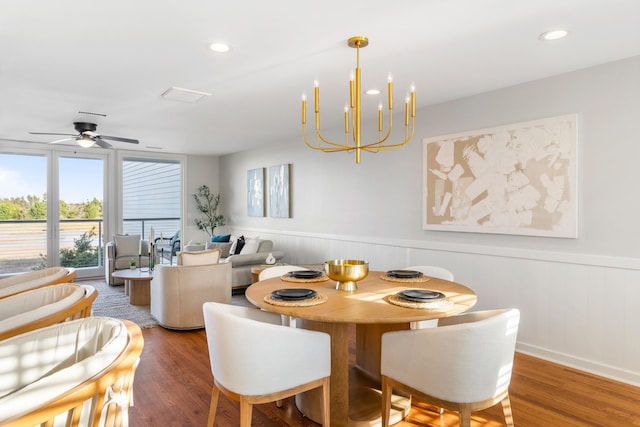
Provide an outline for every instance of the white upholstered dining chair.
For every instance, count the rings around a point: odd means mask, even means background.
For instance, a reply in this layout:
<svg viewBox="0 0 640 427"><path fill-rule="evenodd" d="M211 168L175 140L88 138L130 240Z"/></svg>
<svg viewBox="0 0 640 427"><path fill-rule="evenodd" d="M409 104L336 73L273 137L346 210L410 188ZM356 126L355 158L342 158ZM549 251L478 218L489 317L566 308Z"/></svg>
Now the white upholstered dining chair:
<svg viewBox="0 0 640 427"><path fill-rule="evenodd" d="M503 309L474 312L440 319L438 327L385 333L382 337L381 362L383 417L383 426L388 427L392 388L407 392L416 397L443 408L458 411L460 415L460 426L470 427L471 412L487 408L501 402L507 426L513 425L508 389L510 383L520 314L518 309Z"/></svg>
<svg viewBox="0 0 640 427"><path fill-rule="evenodd" d="M244 307L210 302L206 302L203 308L210 361L214 382L212 391L208 426L212 427L215 420L217 404L220 392L240 402L240 427L251 426L252 405L277 401L314 388L322 388L324 425L329 425L329 389L331 368L330 335L321 332L285 327L280 324L280 316L270 312Z"/></svg>
<svg viewBox="0 0 640 427"><path fill-rule="evenodd" d="M452 272L442 267L429 265L418 265L414 266L410 266L405 268L407 270L412 270L419 271L424 275L441 279L450 281L454 281L454 276Z"/></svg>
<svg viewBox="0 0 640 427"><path fill-rule="evenodd" d="M292 265L277 265L279 266L274 266L266 268L261 271L259 275L259 281L264 280L275 277L279 277L289 272L296 271L302 271L308 269L303 267Z"/></svg>

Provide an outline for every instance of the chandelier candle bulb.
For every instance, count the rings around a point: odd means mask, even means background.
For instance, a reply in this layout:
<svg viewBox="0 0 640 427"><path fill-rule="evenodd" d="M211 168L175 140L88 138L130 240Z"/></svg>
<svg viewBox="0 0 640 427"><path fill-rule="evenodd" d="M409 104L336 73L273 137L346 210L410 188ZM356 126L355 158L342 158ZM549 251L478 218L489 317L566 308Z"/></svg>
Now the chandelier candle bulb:
<svg viewBox="0 0 640 427"><path fill-rule="evenodd" d="M354 77L353 70L350 75L349 89L350 103L351 108L354 108L354 99L353 95L354 89Z"/></svg>
<svg viewBox="0 0 640 427"><path fill-rule="evenodd" d="M382 107L383 109L382 103L379 103L378 110L378 132L382 132Z"/></svg>
<svg viewBox="0 0 640 427"><path fill-rule="evenodd" d="M302 96L302 119L302 123L303 125L306 124L306 94L303 93Z"/></svg>
<svg viewBox="0 0 640 427"><path fill-rule="evenodd" d="M405 127L408 126L409 120L409 105L410 99L408 95L405 99Z"/></svg>
<svg viewBox="0 0 640 427"><path fill-rule="evenodd" d="M412 85L411 88L411 117L414 118L415 116L415 86Z"/></svg>
<svg viewBox="0 0 640 427"><path fill-rule="evenodd" d="M348 107L349 106L345 105L344 110L344 123L345 133L347 133L349 132L349 128Z"/></svg>
<svg viewBox="0 0 640 427"><path fill-rule="evenodd" d="M393 89L392 76L393 75L389 74L388 79L388 84L387 82L388 88L388 107L389 111L391 111L393 107L393 103L392 101L393 97L392 92L393 94Z"/></svg>

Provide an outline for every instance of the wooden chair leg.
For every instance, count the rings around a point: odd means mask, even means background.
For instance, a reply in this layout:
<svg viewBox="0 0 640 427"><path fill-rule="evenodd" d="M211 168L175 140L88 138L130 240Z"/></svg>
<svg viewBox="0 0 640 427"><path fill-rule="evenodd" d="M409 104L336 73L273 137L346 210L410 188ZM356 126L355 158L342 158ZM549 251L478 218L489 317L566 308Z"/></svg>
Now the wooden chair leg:
<svg viewBox="0 0 640 427"><path fill-rule="evenodd" d="M215 419L217 408L220 392L219 388L214 384L212 391L210 406L207 427L213 427Z"/></svg>
<svg viewBox="0 0 640 427"><path fill-rule="evenodd" d="M276 407L281 408L283 405L283 400L276 400Z"/></svg>
<svg viewBox="0 0 640 427"><path fill-rule="evenodd" d="M240 427L251 427L252 413L252 404L247 402L246 400L241 397L240 402Z"/></svg>
<svg viewBox="0 0 640 427"><path fill-rule="evenodd" d="M381 394L382 402L382 427L389 427L389 422L390 416L391 404L392 386L390 385L386 376L382 375L381 387L382 395Z"/></svg>
<svg viewBox="0 0 640 427"><path fill-rule="evenodd" d="M323 382L322 389L322 425L326 427L330 425L330 378L327 377Z"/></svg>
<svg viewBox="0 0 640 427"><path fill-rule="evenodd" d="M514 427L514 424L512 410L508 393L505 398L501 401L502 406L506 424L507 427Z"/></svg>
<svg viewBox="0 0 640 427"><path fill-rule="evenodd" d="M470 408L466 407L462 409L459 411L460 427L470 427L471 425L471 413Z"/></svg>

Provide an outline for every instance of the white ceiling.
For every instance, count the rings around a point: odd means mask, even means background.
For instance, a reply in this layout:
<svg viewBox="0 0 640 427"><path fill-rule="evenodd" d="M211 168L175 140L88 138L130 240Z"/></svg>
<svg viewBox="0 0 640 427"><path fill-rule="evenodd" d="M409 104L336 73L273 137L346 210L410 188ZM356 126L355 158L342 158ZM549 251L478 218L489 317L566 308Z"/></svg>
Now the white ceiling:
<svg viewBox="0 0 640 427"><path fill-rule="evenodd" d="M322 124L328 128L341 126L350 72L355 66L355 50L345 46L349 36L365 35L371 44L361 51L363 90L376 86L384 90L388 72L394 74L395 105L400 107L409 84L416 84L418 108L640 54L640 0L325 0L313 2L298 0L263 1L51 0L1 0L0 5L0 139L47 142L58 138L32 134L28 132L75 133L72 121L96 122L100 134L140 139L140 146L113 141L114 147L177 153L220 155L292 139L300 135L300 98L303 91L312 96L314 78L320 81ZM195 103L165 100L160 95L172 86L213 94ZM540 32L563 27L571 33L564 39L549 43L538 40ZM213 40L225 40L233 45L231 53L215 54L207 48ZM365 97L363 115L374 115L380 96ZM106 117L77 114L81 111L103 113Z"/></svg>

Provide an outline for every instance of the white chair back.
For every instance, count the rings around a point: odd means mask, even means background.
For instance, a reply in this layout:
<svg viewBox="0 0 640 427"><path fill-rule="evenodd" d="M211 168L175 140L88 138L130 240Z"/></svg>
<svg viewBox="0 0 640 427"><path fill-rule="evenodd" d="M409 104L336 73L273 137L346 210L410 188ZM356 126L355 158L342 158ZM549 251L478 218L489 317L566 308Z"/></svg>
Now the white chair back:
<svg viewBox="0 0 640 427"><path fill-rule="evenodd" d="M330 336L324 333L280 326L280 315L247 307L208 302L203 307L212 372L215 379L226 388L239 394L250 395L267 394L294 387L330 374Z"/></svg>
<svg viewBox="0 0 640 427"><path fill-rule="evenodd" d="M406 331L385 333L382 338L381 371L383 378L387 377L435 399L435 404L458 411L458 406L450 404L459 403L474 408L472 403L491 402L486 407L508 398L508 389L511 377L515 347L520 315L518 309L506 309L476 312L441 319L437 327Z"/></svg>
<svg viewBox="0 0 640 427"><path fill-rule="evenodd" d="M407 270L412 270L419 271L425 275L428 276L445 280L452 281L454 280L454 276L452 272L442 267L426 265L417 265L404 268Z"/></svg>
<svg viewBox="0 0 640 427"><path fill-rule="evenodd" d="M291 265L281 265L277 266L274 266L266 268L260 272L259 277L260 281L275 277L279 277L289 272L294 271L298 271L307 270L307 268Z"/></svg>
<svg viewBox="0 0 640 427"><path fill-rule="evenodd" d="M331 370L330 336L325 333L280 326L280 315L251 308L210 302L203 304L203 309L211 368L214 380L208 425L214 426L218 395L222 392L235 399L240 401L240 427L247 427L251 425L252 405L280 400L314 388L321 388L323 399L323 418L328 426L329 388L329 381Z"/></svg>

